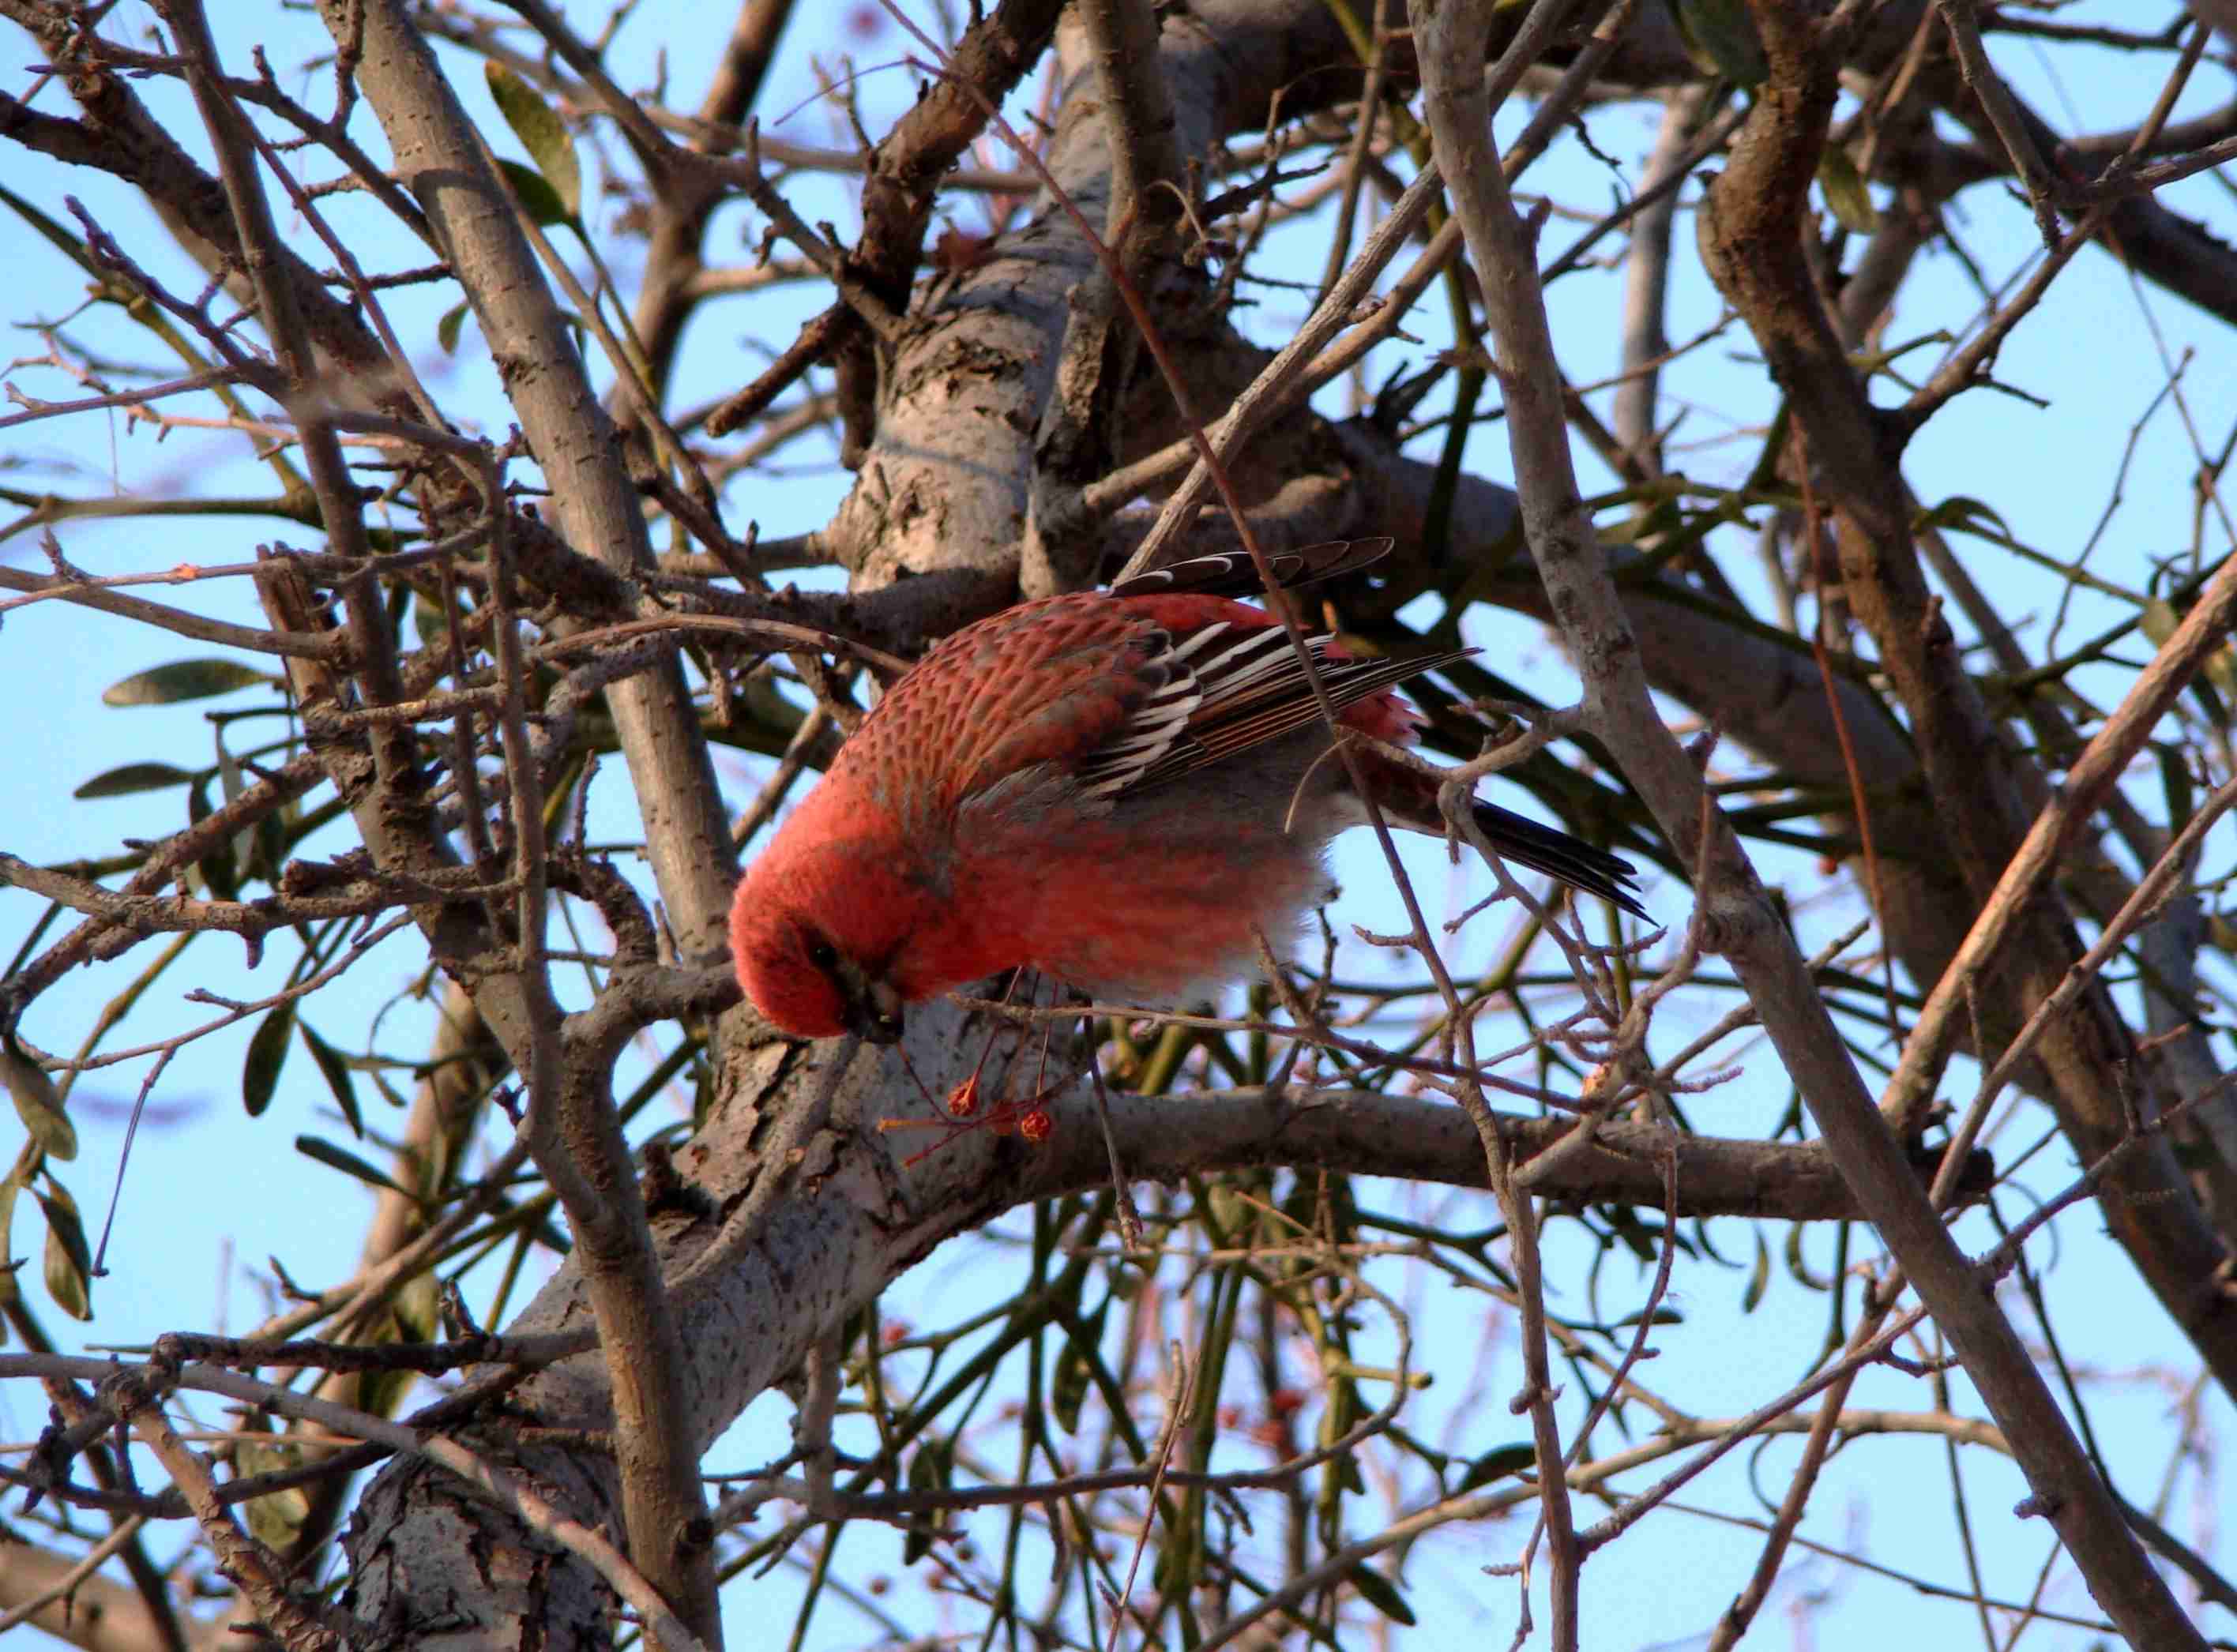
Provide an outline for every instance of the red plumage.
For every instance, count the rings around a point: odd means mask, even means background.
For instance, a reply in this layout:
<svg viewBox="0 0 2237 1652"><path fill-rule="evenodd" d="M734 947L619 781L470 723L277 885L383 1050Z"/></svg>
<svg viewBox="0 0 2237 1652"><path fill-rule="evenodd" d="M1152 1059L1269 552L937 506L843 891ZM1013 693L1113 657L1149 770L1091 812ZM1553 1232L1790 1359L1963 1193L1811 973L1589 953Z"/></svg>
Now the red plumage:
<svg viewBox="0 0 2237 1652"><path fill-rule="evenodd" d="M1334 833L1365 818L1330 740L1296 648L1275 616L1224 594L1257 588L1255 574L1236 558L1199 558L1112 589L1020 604L947 637L886 694L740 884L730 921L734 958L747 996L780 1028L804 1037L895 1034L901 1006L1011 968L1028 965L1104 998L1167 1004L1250 972L1261 931L1279 947L1329 889L1321 852ZM1351 660L1323 636L1310 640L1322 679L1344 723L1385 740L1408 740L1418 718L1390 686L1459 656L1451 653L1404 661ZM1523 818L1479 802L1478 819L1501 854L1639 911L1623 861ZM1434 783L1363 748L1367 780L1393 824L1441 833ZM1389 540L1320 546L1279 559L1286 583L1302 583L1364 565L1389 550Z"/></svg>

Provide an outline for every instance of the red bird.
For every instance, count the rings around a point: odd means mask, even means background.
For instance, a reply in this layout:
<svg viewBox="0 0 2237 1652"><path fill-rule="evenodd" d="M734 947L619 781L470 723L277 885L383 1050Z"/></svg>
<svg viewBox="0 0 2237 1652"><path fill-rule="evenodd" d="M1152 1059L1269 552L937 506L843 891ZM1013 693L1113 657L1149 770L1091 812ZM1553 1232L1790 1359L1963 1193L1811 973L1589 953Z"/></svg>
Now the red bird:
<svg viewBox="0 0 2237 1652"><path fill-rule="evenodd" d="M1279 946L1331 891L1322 853L1332 836L1367 818L1329 735L1296 648L1278 619L1231 596L1263 589L1247 557L1198 557L1125 581L1109 590L1026 602L945 638L882 698L740 883L729 923L734 960L743 991L771 1023L795 1036L897 1038L903 1006L1017 966L1031 967L1107 1002L1182 1002L1253 971L1259 931ZM1353 660L1325 635L1310 639L1321 678L1344 724L1389 741L1410 740L1420 715L1391 687L1469 651L1402 660ZM1493 805L1477 802L1476 819L1501 855L1642 915L1626 861ZM1442 836L1435 784L1363 747L1358 763L1390 824ZM1391 547L1385 539L1323 545L1273 558L1282 584L1300 585L1366 566Z"/></svg>

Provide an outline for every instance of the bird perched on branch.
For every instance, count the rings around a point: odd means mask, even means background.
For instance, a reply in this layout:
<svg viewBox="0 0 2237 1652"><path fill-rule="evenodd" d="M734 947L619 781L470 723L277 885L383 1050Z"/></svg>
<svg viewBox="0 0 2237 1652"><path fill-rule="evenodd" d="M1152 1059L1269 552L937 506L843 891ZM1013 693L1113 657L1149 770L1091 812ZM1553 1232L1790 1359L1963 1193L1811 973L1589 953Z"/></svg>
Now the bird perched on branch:
<svg viewBox="0 0 2237 1652"><path fill-rule="evenodd" d="M896 1038L904 1006L1013 967L1031 967L1107 1002L1181 1003L1254 971L1260 931L1279 948L1330 890L1322 852L1333 835L1367 819L1290 634L1274 615L1232 598L1264 589L1249 558L1226 554L1183 562L1094 592L1024 602L949 635L883 696L741 881L729 923L734 960L744 992L770 1021L795 1036ZM1352 659L1325 635L1308 640L1322 684L1343 725L1389 741L1409 741L1421 717L1392 688L1469 650L1406 659ZM1500 856L1640 914L1630 865L1607 852L1481 800L1475 819ZM1390 825L1442 835L1436 783L1363 744L1355 753L1362 775ZM1382 539L1321 545L1271 558L1280 584L1297 586L1367 567L1391 547Z"/></svg>

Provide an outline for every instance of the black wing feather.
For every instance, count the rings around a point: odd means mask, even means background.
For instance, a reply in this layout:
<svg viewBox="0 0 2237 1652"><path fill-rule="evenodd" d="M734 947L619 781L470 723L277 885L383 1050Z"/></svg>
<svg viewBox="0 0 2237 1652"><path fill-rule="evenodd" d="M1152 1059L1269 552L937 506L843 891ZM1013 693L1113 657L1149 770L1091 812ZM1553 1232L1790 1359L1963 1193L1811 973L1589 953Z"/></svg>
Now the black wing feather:
<svg viewBox="0 0 2237 1652"><path fill-rule="evenodd" d="M1248 553L1238 551L1204 554L1150 569L1113 583L1109 593L1115 596L1197 594L1237 597L1263 597L1265 586ZM1360 571L1387 556L1396 543L1389 536L1359 540L1327 542L1290 551L1270 553L1268 558L1278 589L1291 589Z"/></svg>

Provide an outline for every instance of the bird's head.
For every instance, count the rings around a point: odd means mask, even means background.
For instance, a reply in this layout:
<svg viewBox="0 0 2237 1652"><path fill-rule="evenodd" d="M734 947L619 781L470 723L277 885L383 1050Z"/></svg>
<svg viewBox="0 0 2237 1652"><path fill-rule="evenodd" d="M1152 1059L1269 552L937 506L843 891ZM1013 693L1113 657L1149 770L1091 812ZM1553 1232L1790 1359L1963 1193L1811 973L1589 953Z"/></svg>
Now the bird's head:
<svg viewBox="0 0 2237 1652"><path fill-rule="evenodd" d="M851 1031L873 1043L890 1044L901 1036L903 1006L954 983L926 977L916 939L934 925L925 891L898 865L894 852L863 837L829 839L810 832L795 832L791 821L749 868L734 898L729 933L735 965L744 993L770 1022L798 1037L828 1037Z"/></svg>

